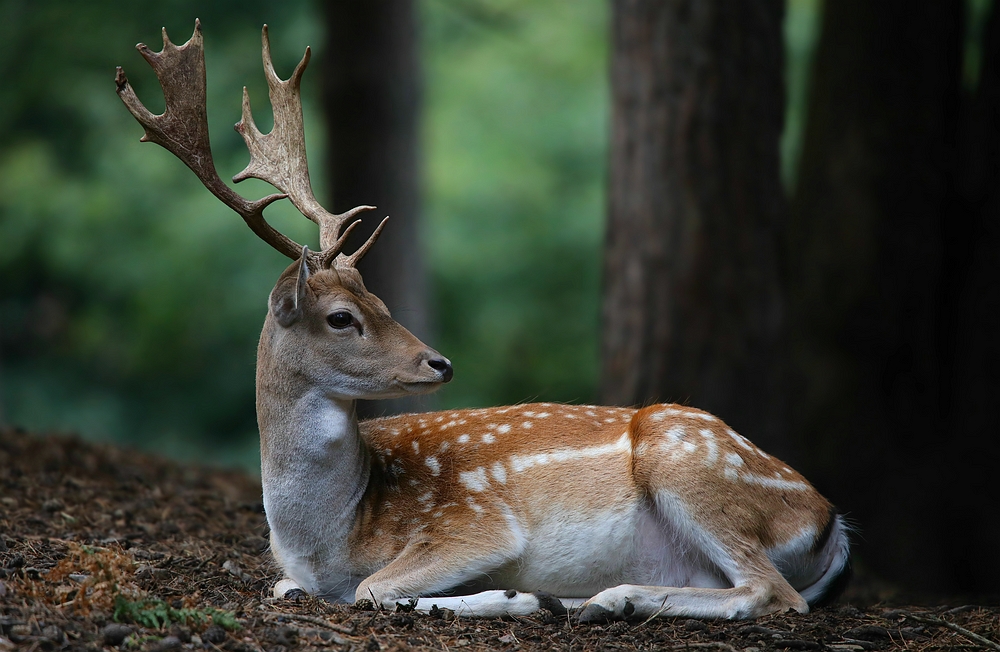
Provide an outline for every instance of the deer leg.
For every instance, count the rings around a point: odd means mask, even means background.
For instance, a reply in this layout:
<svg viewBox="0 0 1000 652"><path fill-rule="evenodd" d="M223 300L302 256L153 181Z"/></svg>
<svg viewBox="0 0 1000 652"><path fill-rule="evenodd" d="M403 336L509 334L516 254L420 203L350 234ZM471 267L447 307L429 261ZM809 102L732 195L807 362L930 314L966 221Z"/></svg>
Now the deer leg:
<svg viewBox="0 0 1000 652"><path fill-rule="evenodd" d="M481 543L432 541L427 539L411 543L393 562L362 581L356 592L356 601L370 600L379 605L403 604L421 611L428 611L435 607L452 609L458 616L481 617L493 617L527 615L544 608L557 613L565 613L565 609L558 599L545 593L530 593L511 590L491 590L465 596L433 597L422 597L451 589L462 584L481 578L514 558L518 551L501 548L483 552Z"/></svg>
<svg viewBox="0 0 1000 652"><path fill-rule="evenodd" d="M420 611L429 611L436 607L440 609L451 609L458 617L472 617L493 618L511 616L524 616L532 614L542 609L546 609L556 615L566 614L566 609L560 600L553 595L542 592L528 593L510 589L505 591L499 590L491 590L465 596L421 598L417 599L414 608Z"/></svg>
<svg viewBox="0 0 1000 652"><path fill-rule="evenodd" d="M682 588L647 586L622 585L602 591L585 603L577 614L581 622L601 621L630 618L647 618L661 616L683 616L699 618L750 619L770 613L783 612L790 608L802 613L810 611L806 602L775 572L776 578L752 582L742 586L726 589Z"/></svg>
<svg viewBox="0 0 1000 652"><path fill-rule="evenodd" d="M683 616L699 618L752 619L766 614L794 609L801 613L809 613L808 603L776 569L761 544L738 535L726 527L713 527L712 523L699 522L691 516L694 511L665 491L656 494L655 509L663 529L675 540L683 541L689 557L702 559L725 578L732 588L717 588L620 585L600 592L585 603L578 612L578 618L583 622L630 618L648 618L658 616Z"/></svg>

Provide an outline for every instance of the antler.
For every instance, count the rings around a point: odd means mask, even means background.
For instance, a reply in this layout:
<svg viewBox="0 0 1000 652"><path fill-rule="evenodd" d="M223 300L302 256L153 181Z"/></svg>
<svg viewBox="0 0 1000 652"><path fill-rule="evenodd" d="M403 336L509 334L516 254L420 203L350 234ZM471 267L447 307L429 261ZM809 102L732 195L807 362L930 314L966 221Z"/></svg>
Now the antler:
<svg viewBox="0 0 1000 652"><path fill-rule="evenodd" d="M243 116L235 129L243 136L251 155L250 165L234 178L235 183L251 177L267 181L281 192L255 201L247 200L227 186L218 175L212 157L206 113L206 80L201 22L196 19L194 33L185 45L175 46L163 29L163 50L157 54L141 43L136 47L156 73L164 93L166 108L162 115L153 115L138 99L120 66L116 70L117 94L145 131L142 141L160 144L185 163L214 195L239 214L259 237L289 258L298 259L303 253L303 247L271 227L263 217L263 209L278 199L289 198L300 212L320 226L321 253L306 252L309 262L327 268L336 261L339 266L354 266L375 241L384 225L385 219L365 244L350 256L338 256L348 236L360 219L343 228L354 215L374 207L360 206L340 215L328 213L316 200L311 188L306 157L301 102L299 91L301 77L310 57L309 47L289 80L283 82L274 72L266 24L263 29L263 59L274 115L274 127L271 133L263 135L253 122L248 95L244 87Z"/></svg>

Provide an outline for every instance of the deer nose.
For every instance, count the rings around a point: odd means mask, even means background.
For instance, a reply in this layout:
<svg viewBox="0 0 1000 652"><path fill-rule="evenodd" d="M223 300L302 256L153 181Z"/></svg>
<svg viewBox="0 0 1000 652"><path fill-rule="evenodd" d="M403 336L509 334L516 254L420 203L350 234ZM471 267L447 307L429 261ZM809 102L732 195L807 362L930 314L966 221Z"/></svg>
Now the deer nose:
<svg viewBox="0 0 1000 652"><path fill-rule="evenodd" d="M432 358L426 362L434 370L441 374L443 382L447 383L453 378L453 369L450 361L444 358Z"/></svg>

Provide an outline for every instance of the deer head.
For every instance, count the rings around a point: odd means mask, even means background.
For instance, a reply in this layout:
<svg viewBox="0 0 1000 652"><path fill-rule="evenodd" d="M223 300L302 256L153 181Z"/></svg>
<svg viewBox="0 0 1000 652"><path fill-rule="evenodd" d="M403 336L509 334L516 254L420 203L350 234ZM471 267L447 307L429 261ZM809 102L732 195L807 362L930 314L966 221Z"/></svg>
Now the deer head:
<svg viewBox="0 0 1000 652"><path fill-rule="evenodd" d="M262 33L262 56L274 117L274 129L263 135L254 124L248 94L244 87L242 118L235 126L252 154L249 165L232 179L236 182L252 177L268 182L280 192L253 201L243 198L221 180L214 165L209 138L206 105L206 79L201 24L198 20L189 42L176 47L163 29L163 51L155 53L142 43L136 48L153 68L162 87L166 104L164 114L154 115L140 102L120 66L116 71L117 94L145 131L142 141L158 143L184 162L213 194L239 214L259 237L295 262L286 269L272 291L258 355L258 381L266 383L277 369L294 368L299 381L332 397L346 400L386 398L431 391L452 378L452 364L393 320L383 302L366 290L356 265L376 241L388 218L384 219L368 240L350 255L343 253L344 244L359 221L352 218L375 207L359 206L342 214L331 214L320 205L312 192L306 155L300 91L301 77L312 55L309 47L288 80L280 80L273 67L266 24ZM263 210L273 202L287 197L303 215L317 224L320 230L320 251L312 252L271 227L263 217Z"/></svg>

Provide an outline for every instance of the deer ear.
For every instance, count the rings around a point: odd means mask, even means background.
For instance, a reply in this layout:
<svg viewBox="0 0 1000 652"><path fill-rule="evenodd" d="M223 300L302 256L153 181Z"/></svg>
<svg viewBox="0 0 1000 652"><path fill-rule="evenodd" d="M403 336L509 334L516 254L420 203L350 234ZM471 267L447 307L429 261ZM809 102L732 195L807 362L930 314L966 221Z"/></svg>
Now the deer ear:
<svg viewBox="0 0 1000 652"><path fill-rule="evenodd" d="M269 301L271 312L281 326L287 328L299 320L303 312L303 305L309 276L308 257L308 248L304 246L298 264L298 270L295 276L286 272L280 279L271 293Z"/></svg>

